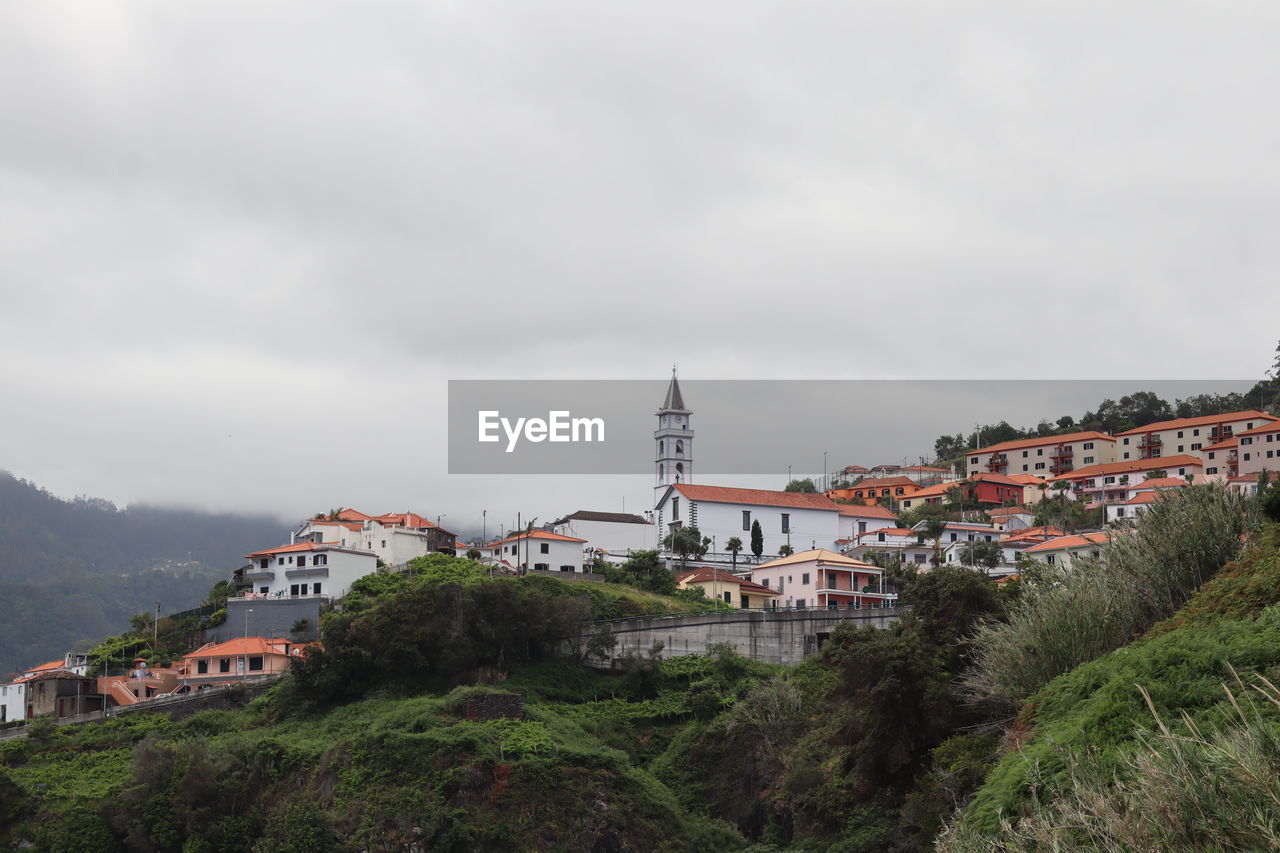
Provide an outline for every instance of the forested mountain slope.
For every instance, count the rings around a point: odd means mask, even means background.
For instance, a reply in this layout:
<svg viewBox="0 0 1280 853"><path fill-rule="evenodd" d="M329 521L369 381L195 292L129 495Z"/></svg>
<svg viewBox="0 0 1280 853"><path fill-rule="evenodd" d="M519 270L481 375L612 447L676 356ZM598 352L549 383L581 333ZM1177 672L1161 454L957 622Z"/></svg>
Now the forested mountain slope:
<svg viewBox="0 0 1280 853"><path fill-rule="evenodd" d="M194 606L203 600L210 586L238 566L241 556L258 547L279 544L287 537L287 526L279 519L142 506L120 509L106 500L88 498L62 499L0 470L0 675L59 656L74 644L117 632L131 615L150 610L158 600L166 613Z"/></svg>

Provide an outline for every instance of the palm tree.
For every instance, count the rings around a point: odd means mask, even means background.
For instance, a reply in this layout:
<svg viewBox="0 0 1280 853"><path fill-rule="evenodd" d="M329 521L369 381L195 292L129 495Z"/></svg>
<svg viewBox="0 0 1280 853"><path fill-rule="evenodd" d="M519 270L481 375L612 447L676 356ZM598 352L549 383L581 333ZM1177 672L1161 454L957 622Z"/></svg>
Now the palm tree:
<svg viewBox="0 0 1280 853"><path fill-rule="evenodd" d="M727 551L732 554L732 571L736 572L736 561L738 553L743 549L743 542L739 537L733 536L728 541L725 546Z"/></svg>
<svg viewBox="0 0 1280 853"><path fill-rule="evenodd" d="M945 519L938 517L933 517L925 520L921 533L927 538L933 539L934 543L934 554L932 560L933 565L937 566L941 564L941 539L945 532L947 523Z"/></svg>
<svg viewBox="0 0 1280 853"><path fill-rule="evenodd" d="M789 556L794 553L792 546L783 544L779 550L779 556L782 557Z"/></svg>

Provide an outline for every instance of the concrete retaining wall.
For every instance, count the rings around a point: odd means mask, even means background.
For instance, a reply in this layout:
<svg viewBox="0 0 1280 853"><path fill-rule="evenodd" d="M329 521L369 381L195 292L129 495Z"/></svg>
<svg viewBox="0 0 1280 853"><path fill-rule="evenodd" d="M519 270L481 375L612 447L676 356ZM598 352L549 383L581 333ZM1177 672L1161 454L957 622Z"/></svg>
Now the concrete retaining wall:
<svg viewBox="0 0 1280 853"><path fill-rule="evenodd" d="M306 640L316 639L322 597L307 597L303 598L259 599L254 600L232 599L227 601L227 619L223 624L205 629L204 642L220 643L245 636L292 638L291 628L299 620L308 619L311 626L310 634L299 639Z"/></svg>
<svg viewBox="0 0 1280 853"><path fill-rule="evenodd" d="M628 652L645 656L656 641L664 643L660 656L665 658L688 654L707 654L712 646L725 643L741 655L766 663L793 665L816 653L839 624L846 622L883 628L897 622L903 610L896 608L866 608L834 610L819 609L788 611L730 611L688 615L631 619L597 624L579 638L577 648L582 648L593 633L607 626L618 643L609 659L591 661L592 665L607 668L617 666Z"/></svg>

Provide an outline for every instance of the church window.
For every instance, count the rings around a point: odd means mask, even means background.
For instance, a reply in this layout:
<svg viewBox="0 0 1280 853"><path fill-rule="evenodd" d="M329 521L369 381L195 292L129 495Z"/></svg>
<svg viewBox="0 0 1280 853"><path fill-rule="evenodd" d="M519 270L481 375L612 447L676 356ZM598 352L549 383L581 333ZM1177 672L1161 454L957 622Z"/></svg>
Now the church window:
<svg viewBox="0 0 1280 853"><path fill-rule="evenodd" d="M677 439L675 447L675 452L677 456L683 455L683 442Z"/></svg>

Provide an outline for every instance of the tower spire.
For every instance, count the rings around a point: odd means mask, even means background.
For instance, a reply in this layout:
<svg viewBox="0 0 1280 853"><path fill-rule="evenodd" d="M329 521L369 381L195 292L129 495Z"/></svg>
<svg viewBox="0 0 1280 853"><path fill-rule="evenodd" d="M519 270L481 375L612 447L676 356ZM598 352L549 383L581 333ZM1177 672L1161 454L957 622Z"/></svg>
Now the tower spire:
<svg viewBox="0 0 1280 853"><path fill-rule="evenodd" d="M686 411L677 376L676 366L673 363L673 368L672 375L667 392L661 407L661 411Z"/></svg>

